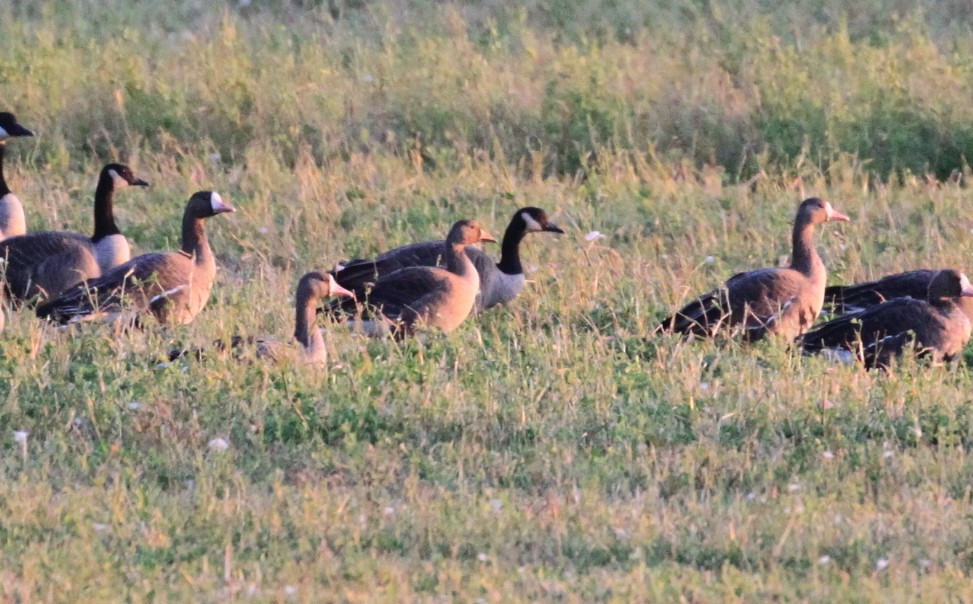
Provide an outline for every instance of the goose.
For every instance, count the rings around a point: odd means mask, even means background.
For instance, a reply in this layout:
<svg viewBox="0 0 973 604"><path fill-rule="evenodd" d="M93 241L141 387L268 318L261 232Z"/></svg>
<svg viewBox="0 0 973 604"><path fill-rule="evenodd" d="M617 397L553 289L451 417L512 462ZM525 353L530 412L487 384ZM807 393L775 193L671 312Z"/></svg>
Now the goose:
<svg viewBox="0 0 973 604"><path fill-rule="evenodd" d="M413 334L417 328L437 328L447 333L459 326L472 312L479 289L480 279L470 256L464 252L466 246L483 241L496 240L474 220L461 220L453 225L441 248L445 267L414 266L399 269L379 277L364 297L368 307L362 309L354 298L335 300L328 310L333 315L351 316L351 325L360 325L365 333L372 336L394 335L399 336Z"/></svg>
<svg viewBox="0 0 973 604"><path fill-rule="evenodd" d="M526 279L520 257L520 243L529 232L565 233L562 229L548 219L547 213L537 207L525 207L515 211L502 240L500 261L496 262L488 255L476 247L467 247L466 252L473 262L480 278L480 292L476 301L476 310L483 310L512 301L523 289ZM406 245L381 254L373 260L355 260L340 264L331 273L343 287L353 290L361 298L364 294L366 286L382 276L402 268L414 266L444 266L443 239Z"/></svg>
<svg viewBox="0 0 973 604"><path fill-rule="evenodd" d="M842 360L856 359L868 368L887 367L893 358L902 354L909 345L914 343L919 356L931 356L934 361L949 361L959 355L971 336L971 321L959 305L960 301L973 296L973 286L965 275L956 270L946 269L936 273L930 282L924 299L909 297L895 298L827 322L801 336L797 342L805 353L826 352Z"/></svg>
<svg viewBox="0 0 973 604"><path fill-rule="evenodd" d="M34 133L17 122L14 114L7 112L0 112L0 240L27 233L24 210L20 200L12 193L7 184L3 172L3 164L6 142L9 138L18 137L33 137Z"/></svg>
<svg viewBox="0 0 973 604"><path fill-rule="evenodd" d="M0 258L4 258L7 289L13 299L26 300L39 296L45 299L52 299L74 284L100 276L104 272L129 260L131 255L128 242L116 225L113 212L114 191L130 186L148 187L149 183L135 176L130 167L112 162L101 170L95 194L94 209L94 233L90 236L70 231L48 231L34 232L0 241Z"/></svg>
<svg viewBox="0 0 973 604"><path fill-rule="evenodd" d="M330 274L317 271L312 271L303 275L297 285L295 297L295 308L296 312L294 338L302 348L304 362L311 364L324 364L327 359L322 330L314 325L319 301L325 297L336 296L354 297L353 293L339 285ZM238 354L248 348L252 349L256 357L276 361L291 357L294 352L293 346L279 340L268 338L247 338L235 336L229 342L220 339L213 344L221 351L229 349ZM173 361L185 355L188 351L184 349L177 349L170 352L169 361ZM198 348L195 352L197 357L202 357L204 351Z"/></svg>
<svg viewBox="0 0 973 604"><path fill-rule="evenodd" d="M909 297L924 301L930 285L940 270L921 269L891 275L872 281L849 285L829 286L825 291L825 299L830 311L836 314L846 314L858 312L896 298ZM973 321L973 299L962 297L956 301L963 312Z"/></svg>
<svg viewBox="0 0 973 604"><path fill-rule="evenodd" d="M790 266L786 268L766 268L734 275L722 287L691 302L661 323L657 331L670 332L712 337L723 329L736 326L744 326L746 338L751 341L760 339L769 333L792 339L802 333L815 321L823 306L826 270L813 244L815 226L830 221L849 221L848 217L835 210L829 202L816 198L810 198L801 203L794 224L792 236L793 251Z"/></svg>
<svg viewBox="0 0 973 604"><path fill-rule="evenodd" d="M101 277L77 284L62 293L58 298L37 307L37 316L64 324L93 319L118 318L123 309L130 308L138 314L149 312L162 324L185 324L191 322L206 304L216 274L216 262L204 229L204 220L215 215L235 211L217 192L201 191L194 194L187 203L182 222L181 249L175 252L160 252L141 255L104 273Z"/></svg>

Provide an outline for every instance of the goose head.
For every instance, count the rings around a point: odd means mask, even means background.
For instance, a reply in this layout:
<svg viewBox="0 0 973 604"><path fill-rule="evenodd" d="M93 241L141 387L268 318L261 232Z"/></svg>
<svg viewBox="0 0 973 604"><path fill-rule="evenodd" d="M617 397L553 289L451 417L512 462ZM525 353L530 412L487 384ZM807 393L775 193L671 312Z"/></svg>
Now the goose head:
<svg viewBox="0 0 973 604"><path fill-rule="evenodd" d="M354 293L338 284L331 274L315 271L304 274L299 281L297 288L297 300L305 300L314 301L331 296L341 296L355 298Z"/></svg>
<svg viewBox="0 0 973 604"><path fill-rule="evenodd" d="M958 271L951 269L947 269L938 272L930 283L928 290L928 297L930 301L961 297L973 297L973 287L966 275Z"/></svg>
<svg viewBox="0 0 973 604"><path fill-rule="evenodd" d="M850 221L850 218L834 209L830 202L814 197L805 200L800 206L798 213L798 222L802 222L808 224L820 224L830 221Z"/></svg>
<svg viewBox="0 0 973 604"><path fill-rule="evenodd" d="M33 132L18 123L13 113L5 112L0 112L0 143L12 137L28 137L35 136Z"/></svg>
<svg viewBox="0 0 973 604"><path fill-rule="evenodd" d="M216 192L212 191L200 191L192 195L186 207L186 213L196 218L208 218L223 213L229 213L237 211L233 207L223 200L221 196Z"/></svg>
<svg viewBox="0 0 973 604"><path fill-rule="evenodd" d="M551 232L561 234L565 233L561 228L549 220L545 211L536 207L526 207L518 210L515 219L519 218L523 225L523 232Z"/></svg>
<svg viewBox="0 0 973 604"><path fill-rule="evenodd" d="M484 229L474 220L461 220L454 224L447 237L447 243L454 246L463 246L476 244L481 241L496 242L496 238Z"/></svg>
<svg viewBox="0 0 973 604"><path fill-rule="evenodd" d="M123 164L112 163L105 166L102 171L100 179L105 180L110 179L112 186L115 190L121 189L130 186L138 186L145 187L150 186L148 182L136 177L131 168Z"/></svg>

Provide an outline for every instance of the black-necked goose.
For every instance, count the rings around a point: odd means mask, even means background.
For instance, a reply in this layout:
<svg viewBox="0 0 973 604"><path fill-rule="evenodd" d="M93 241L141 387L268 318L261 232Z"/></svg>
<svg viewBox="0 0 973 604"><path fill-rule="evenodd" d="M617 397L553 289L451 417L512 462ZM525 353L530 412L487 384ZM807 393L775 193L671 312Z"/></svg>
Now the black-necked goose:
<svg viewBox="0 0 973 604"><path fill-rule="evenodd" d="M473 262L480 278L480 290L475 307L480 310L507 303L516 297L524 287L526 279L520 257L520 243L527 234L533 232L564 233L562 229L550 221L544 211L535 207L526 207L519 210L513 215L502 240L500 261L496 262L488 255L476 247L467 247L466 252ZM341 285L356 292L360 298L364 293L366 286L382 276L403 268L415 266L444 266L443 240L411 244L382 253L373 260L356 260L341 264L332 273Z"/></svg>
<svg viewBox="0 0 973 604"><path fill-rule="evenodd" d="M469 255L464 252L466 246L483 241L494 241L493 237L472 220L462 220L453 225L441 248L445 268L420 266L403 268L380 277L362 299L368 305L363 309L352 299L335 300L328 312L354 316L352 323L359 324L356 315L361 314L361 328L369 335L410 334L417 328L438 328L447 333L459 326L472 312L479 289L479 276Z"/></svg>
<svg viewBox="0 0 973 604"><path fill-rule="evenodd" d="M848 217L834 210L830 203L817 198L809 198L800 205L794 225L792 236L793 249L790 268L767 268L733 275L722 287L691 302L661 323L659 330L703 336L712 336L722 329L738 326L745 328L746 339L757 340L769 333L792 339L805 331L815 321L823 305L827 271L813 244L813 236L816 225L829 221L849 221Z"/></svg>
<svg viewBox="0 0 973 604"><path fill-rule="evenodd" d="M15 299L26 300L39 296L51 300L72 285L98 276L130 259L129 243L115 223L113 211L114 191L130 186L148 186L147 182L135 176L128 166L113 163L104 167L100 174L94 199L94 231L91 236L69 231L41 231L10 238L0 242L0 257L5 258L5 273L8 290Z"/></svg>
<svg viewBox="0 0 973 604"><path fill-rule="evenodd" d="M208 299L216 272L215 257L209 245L203 224L205 219L222 213L236 211L215 192L203 191L194 194L187 203L182 222L181 248L178 252L152 253L139 256L106 272L99 278L80 283L64 292L56 299L37 307L37 316L54 320L62 324L92 318L112 317L129 308L139 314L150 311L162 324L184 324L189 322L201 311Z"/></svg>
<svg viewBox="0 0 973 604"><path fill-rule="evenodd" d="M14 114L7 112L0 112L0 240L26 233L26 221L23 207L19 199L11 191L6 182L3 171L3 164L6 142L9 138L18 137L32 137L34 133L17 122Z"/></svg>
<svg viewBox="0 0 973 604"><path fill-rule="evenodd" d="M301 346L305 363L322 364L328 359L321 329L315 325L318 302L324 298L332 296L343 296L354 297L353 293L339 285L330 274L314 271L302 276L296 288L295 301L295 325L294 338ZM247 338L240 336L234 336L229 341L217 340L214 344L220 351L231 350L237 355L248 349L252 350L256 357L276 361L292 357L295 350L291 344L272 338ZM178 349L171 352L168 360L172 361L187 354L186 349ZM201 358L204 354L202 350L196 350L196 356Z"/></svg>
<svg viewBox="0 0 973 604"><path fill-rule="evenodd" d="M857 312L896 298L909 297L924 301L930 285L940 270L921 269L890 275L877 280L850 285L829 286L825 292L825 303L829 306L831 311L837 314L845 314ZM964 297L956 302L973 322L973 299Z"/></svg>
<svg viewBox="0 0 973 604"><path fill-rule="evenodd" d="M971 334L971 321L959 305L959 301L973 296L973 287L967 277L958 271L948 269L937 272L930 282L925 299L906 297L891 299L857 312L830 321L804 334L798 341L802 349L807 353L828 352L834 353L840 358L856 359L869 367L885 367L912 343L920 356L930 356L936 361L951 360L961 353Z"/></svg>

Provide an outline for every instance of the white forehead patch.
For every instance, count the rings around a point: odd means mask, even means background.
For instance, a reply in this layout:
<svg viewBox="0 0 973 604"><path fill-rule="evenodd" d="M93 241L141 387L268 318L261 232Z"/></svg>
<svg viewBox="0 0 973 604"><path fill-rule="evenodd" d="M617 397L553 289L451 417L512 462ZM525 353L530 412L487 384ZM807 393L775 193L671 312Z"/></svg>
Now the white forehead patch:
<svg viewBox="0 0 973 604"><path fill-rule="evenodd" d="M521 216L527 226L527 230L533 232L543 231L543 226L526 211L521 213Z"/></svg>
<svg viewBox="0 0 973 604"><path fill-rule="evenodd" d="M124 178L115 170L109 170L109 174L113 181L115 189L120 189L129 186L130 183Z"/></svg>
<svg viewBox="0 0 973 604"><path fill-rule="evenodd" d="M973 289L973 286L966 275L961 273L960 277L960 281L961 289L966 290Z"/></svg>

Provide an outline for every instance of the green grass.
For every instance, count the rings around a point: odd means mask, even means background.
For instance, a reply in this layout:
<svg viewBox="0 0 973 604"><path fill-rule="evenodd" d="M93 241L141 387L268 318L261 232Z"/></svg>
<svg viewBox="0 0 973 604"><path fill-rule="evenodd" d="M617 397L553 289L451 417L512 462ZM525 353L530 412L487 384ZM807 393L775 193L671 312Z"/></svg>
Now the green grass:
<svg viewBox="0 0 973 604"><path fill-rule="evenodd" d="M907 362L889 376L797 357L782 348L647 337L664 312L740 270L779 263L798 201L812 194L827 197L854 222L821 227L818 241L834 282L855 280L913 267L969 267L972 250L968 159L973 153L973 38L968 7L959 3L713 2L342 3L338 21L317 2L177 3L50 1L8 4L0 23L0 98L38 137L8 143L7 179L26 204L30 228L89 229L95 174L108 160L126 161L154 186L117 195L118 223L140 251L175 247L183 204L196 189L217 189L240 211L207 224L222 269L209 306L191 326L117 335L95 324L61 332L15 312L0 342L0 594L4 601L424 600L701 601L964 601L973 567L969 449L973 441L973 376L967 364L932 368ZM523 247L532 282L514 303L470 320L454 334L400 343L367 340L336 326L326 330L331 359L325 372L293 364L238 363L222 357L157 366L173 342L197 346L231 333L289 335L293 286L303 272L412 241L440 237L458 217L476 217L497 233L523 205L539 205L569 232L564 236L531 235ZM208 446L217 437L230 444L223 453Z"/></svg>

